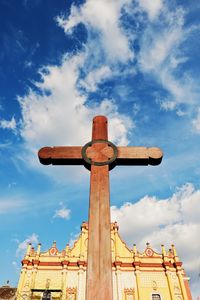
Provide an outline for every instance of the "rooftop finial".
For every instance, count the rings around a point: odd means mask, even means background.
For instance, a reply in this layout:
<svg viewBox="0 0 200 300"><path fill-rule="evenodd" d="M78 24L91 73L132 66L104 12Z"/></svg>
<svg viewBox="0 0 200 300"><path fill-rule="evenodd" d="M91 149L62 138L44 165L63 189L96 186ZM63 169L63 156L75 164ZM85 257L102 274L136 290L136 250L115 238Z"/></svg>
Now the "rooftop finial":
<svg viewBox="0 0 200 300"><path fill-rule="evenodd" d="M175 247L173 243L171 246L173 251L174 256L176 257L177 256L177 252Z"/></svg>
<svg viewBox="0 0 200 300"><path fill-rule="evenodd" d="M69 251L69 244L66 244L66 250L65 248L67 254Z"/></svg>
<svg viewBox="0 0 200 300"><path fill-rule="evenodd" d="M32 245L30 241L27 245L27 248L26 255L29 255L31 250L31 247Z"/></svg>
<svg viewBox="0 0 200 300"><path fill-rule="evenodd" d="M38 243L37 254L38 256L40 254L41 248L41 243Z"/></svg>
<svg viewBox="0 0 200 300"><path fill-rule="evenodd" d="M161 245L162 251L162 255L165 256L166 256L166 251L164 245L163 244Z"/></svg>
<svg viewBox="0 0 200 300"><path fill-rule="evenodd" d="M136 244L133 244L133 251L134 255L137 255L137 249Z"/></svg>
<svg viewBox="0 0 200 300"><path fill-rule="evenodd" d="M113 228L115 231L116 233L118 231L119 227L116 221L113 223Z"/></svg>

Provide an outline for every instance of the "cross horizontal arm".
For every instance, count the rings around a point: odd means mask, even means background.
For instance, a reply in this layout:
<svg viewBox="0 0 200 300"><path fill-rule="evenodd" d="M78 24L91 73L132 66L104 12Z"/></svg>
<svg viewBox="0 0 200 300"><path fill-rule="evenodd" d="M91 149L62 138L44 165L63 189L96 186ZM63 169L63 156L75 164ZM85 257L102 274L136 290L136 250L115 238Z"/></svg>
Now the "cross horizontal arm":
<svg viewBox="0 0 200 300"><path fill-rule="evenodd" d="M162 160L163 154L161 150L161 149L154 147L150 148L144 147L118 147L118 154L116 164L117 165L159 165Z"/></svg>
<svg viewBox="0 0 200 300"><path fill-rule="evenodd" d="M41 163L45 165L53 164L54 165L83 165L83 160L81 152L82 147L76 146L63 146L59 147L45 147L40 149L38 153L38 156Z"/></svg>
<svg viewBox="0 0 200 300"><path fill-rule="evenodd" d="M157 165L161 162L163 155L162 151L158 148L152 147L153 148L141 147L117 147L118 151L117 158L115 164L118 165ZM39 159L42 164L47 165L51 164L56 165L84 165L84 160L82 156L82 146L64 146L62 147L45 147L41 149L38 153ZM101 152L110 157L112 157L113 151L111 147L107 147ZM91 147L88 147L87 153L89 157L92 155L93 151Z"/></svg>

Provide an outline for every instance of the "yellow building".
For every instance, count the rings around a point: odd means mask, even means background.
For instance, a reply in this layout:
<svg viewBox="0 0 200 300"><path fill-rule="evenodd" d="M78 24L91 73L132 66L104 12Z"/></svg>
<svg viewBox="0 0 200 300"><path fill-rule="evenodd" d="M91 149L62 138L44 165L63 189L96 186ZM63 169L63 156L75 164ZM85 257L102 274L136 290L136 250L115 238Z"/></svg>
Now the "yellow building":
<svg viewBox="0 0 200 300"><path fill-rule="evenodd" d="M131 250L126 245L119 236L117 223L111 223L111 229L113 285L113 300L192 300L187 278L174 246L168 251L161 245L161 253L155 252L148 243L144 252L139 252L135 244ZM84 222L81 227L81 232L79 237L71 249L68 244L64 250L58 251L55 241L49 250L45 252L41 252L41 245L39 244L36 250L29 244L26 253L22 262L22 268L17 291L17 300L26 299L37 299L84 300L85 296L87 261L88 225Z"/></svg>

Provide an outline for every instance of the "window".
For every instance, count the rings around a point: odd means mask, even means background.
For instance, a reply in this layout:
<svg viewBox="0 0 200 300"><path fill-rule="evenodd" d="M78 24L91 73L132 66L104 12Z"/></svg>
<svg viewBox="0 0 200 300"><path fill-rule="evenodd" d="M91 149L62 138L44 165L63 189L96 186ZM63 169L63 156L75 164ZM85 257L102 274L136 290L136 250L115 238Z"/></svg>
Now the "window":
<svg viewBox="0 0 200 300"><path fill-rule="evenodd" d="M161 300L161 296L158 294L152 294L152 300Z"/></svg>

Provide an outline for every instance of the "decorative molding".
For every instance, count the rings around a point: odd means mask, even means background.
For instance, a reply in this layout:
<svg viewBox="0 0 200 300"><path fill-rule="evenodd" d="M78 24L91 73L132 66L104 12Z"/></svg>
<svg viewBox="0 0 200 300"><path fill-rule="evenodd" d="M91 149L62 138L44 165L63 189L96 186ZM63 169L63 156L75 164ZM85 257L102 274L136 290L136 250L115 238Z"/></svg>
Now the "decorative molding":
<svg viewBox="0 0 200 300"><path fill-rule="evenodd" d="M157 283L154 279L152 282L152 286L153 290L155 290L156 292L157 288Z"/></svg>
<svg viewBox="0 0 200 300"><path fill-rule="evenodd" d="M142 273L141 271L140 276L141 286L143 287L147 287L155 289L160 288L167 288L167 281L166 277L164 273L156 272Z"/></svg>
<svg viewBox="0 0 200 300"><path fill-rule="evenodd" d="M146 256L151 257L154 255L154 251L150 248L146 248L145 252Z"/></svg>
<svg viewBox="0 0 200 300"><path fill-rule="evenodd" d="M133 288L125 288L124 290L125 300L134 300L135 298L135 292Z"/></svg>
<svg viewBox="0 0 200 300"><path fill-rule="evenodd" d="M75 287L71 288L67 288L66 291L66 300L76 300L77 298L77 288Z"/></svg>
<svg viewBox="0 0 200 300"><path fill-rule="evenodd" d="M51 247L49 250L49 255L53 256L57 255L58 251L59 250L55 247Z"/></svg>

